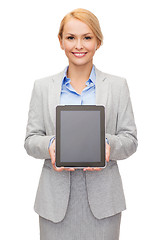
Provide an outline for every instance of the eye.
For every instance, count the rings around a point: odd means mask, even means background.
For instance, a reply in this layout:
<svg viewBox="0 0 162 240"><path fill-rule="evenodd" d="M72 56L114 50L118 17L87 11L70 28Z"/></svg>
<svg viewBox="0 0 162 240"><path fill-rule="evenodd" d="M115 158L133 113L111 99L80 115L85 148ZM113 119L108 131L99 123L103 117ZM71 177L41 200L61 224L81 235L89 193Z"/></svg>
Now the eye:
<svg viewBox="0 0 162 240"><path fill-rule="evenodd" d="M87 40L90 40L91 38L92 37L88 36L84 38Z"/></svg>
<svg viewBox="0 0 162 240"><path fill-rule="evenodd" d="M72 40L75 38L72 36L68 36L67 39Z"/></svg>

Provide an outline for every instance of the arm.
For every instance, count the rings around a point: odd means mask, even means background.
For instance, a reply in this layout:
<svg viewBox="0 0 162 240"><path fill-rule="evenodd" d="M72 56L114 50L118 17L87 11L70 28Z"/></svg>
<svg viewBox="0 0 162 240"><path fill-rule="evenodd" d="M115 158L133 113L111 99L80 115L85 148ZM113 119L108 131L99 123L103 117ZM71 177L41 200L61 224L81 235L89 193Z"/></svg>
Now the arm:
<svg viewBox="0 0 162 240"><path fill-rule="evenodd" d="M110 148L111 146L110 155L110 160L119 160L127 158L133 154L136 150L138 146L136 124L135 126L134 118L131 101L128 86L126 81L125 79L121 88L118 107L117 122L116 133L117 134L113 135L107 133L105 137L109 140Z"/></svg>
<svg viewBox="0 0 162 240"><path fill-rule="evenodd" d="M43 111L42 99L41 90L38 81L35 81L34 88L33 88L29 111L28 116L28 121L26 131L25 143L24 146L26 150L29 155L35 157L33 158L46 159L50 159L50 156L48 150L49 141L54 136L46 136L46 132L44 124Z"/></svg>

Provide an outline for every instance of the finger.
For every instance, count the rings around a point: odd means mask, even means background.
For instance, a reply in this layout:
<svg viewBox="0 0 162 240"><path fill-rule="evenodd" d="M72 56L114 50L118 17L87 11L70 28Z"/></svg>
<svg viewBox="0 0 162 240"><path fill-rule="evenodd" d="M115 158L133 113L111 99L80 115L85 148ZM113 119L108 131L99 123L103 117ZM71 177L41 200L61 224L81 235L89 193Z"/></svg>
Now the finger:
<svg viewBox="0 0 162 240"><path fill-rule="evenodd" d="M65 171L70 171L72 169L70 168L64 168Z"/></svg>
<svg viewBox="0 0 162 240"><path fill-rule="evenodd" d="M95 167L93 168L89 168L90 171L100 171L101 169L102 168Z"/></svg>
<svg viewBox="0 0 162 240"><path fill-rule="evenodd" d="M53 147L52 149L52 144L49 149L50 158L51 158L52 165L55 164L55 153Z"/></svg>
<svg viewBox="0 0 162 240"><path fill-rule="evenodd" d="M83 171L87 171L87 168L84 168Z"/></svg>
<svg viewBox="0 0 162 240"><path fill-rule="evenodd" d="M68 168L62 167L61 166L62 170L69 171L75 171L75 168Z"/></svg>
<svg viewBox="0 0 162 240"><path fill-rule="evenodd" d="M90 171L93 171L93 168L87 167L88 168L84 168L83 171L88 171L86 170Z"/></svg>
<svg viewBox="0 0 162 240"><path fill-rule="evenodd" d="M62 167L58 167L60 168L56 167L55 162L56 161L55 156L55 150L54 145L51 145L49 149L49 152L51 160L52 165L54 170L58 172L61 172L65 169Z"/></svg>
<svg viewBox="0 0 162 240"><path fill-rule="evenodd" d="M106 162L109 162L109 154L106 154Z"/></svg>
<svg viewBox="0 0 162 240"><path fill-rule="evenodd" d="M55 162L56 158L55 160L55 153L53 148L51 146L49 150L49 151L51 159L51 162L54 170L58 172L64 171L62 170L65 168L62 167L58 167L60 168L56 167Z"/></svg>
<svg viewBox="0 0 162 240"><path fill-rule="evenodd" d="M86 170L91 171L100 171L102 169L97 167L92 168L88 167L89 168L84 168L83 171L88 171Z"/></svg>
<svg viewBox="0 0 162 240"><path fill-rule="evenodd" d="M91 171L91 168L89 167L87 167L86 170Z"/></svg>
<svg viewBox="0 0 162 240"><path fill-rule="evenodd" d="M70 171L75 171L75 169L74 168L70 168L66 169L66 168L63 170Z"/></svg>
<svg viewBox="0 0 162 240"><path fill-rule="evenodd" d="M110 145L106 144L106 161L109 162L110 152Z"/></svg>
<svg viewBox="0 0 162 240"><path fill-rule="evenodd" d="M95 171L100 171L102 169L100 168L94 168Z"/></svg>
<svg viewBox="0 0 162 240"><path fill-rule="evenodd" d="M54 170L58 172L62 172L64 169L64 167L56 167L55 163L53 166Z"/></svg>

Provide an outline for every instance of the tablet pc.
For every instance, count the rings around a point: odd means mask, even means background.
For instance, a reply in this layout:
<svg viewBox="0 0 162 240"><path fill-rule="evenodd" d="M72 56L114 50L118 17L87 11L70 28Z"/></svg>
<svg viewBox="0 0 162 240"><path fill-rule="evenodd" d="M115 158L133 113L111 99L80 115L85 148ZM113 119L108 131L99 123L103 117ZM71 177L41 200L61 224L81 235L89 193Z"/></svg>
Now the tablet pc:
<svg viewBox="0 0 162 240"><path fill-rule="evenodd" d="M105 107L101 105L58 105L56 108L56 142L55 151L56 163L56 167L71 167L75 168L94 167L105 167Z"/></svg>

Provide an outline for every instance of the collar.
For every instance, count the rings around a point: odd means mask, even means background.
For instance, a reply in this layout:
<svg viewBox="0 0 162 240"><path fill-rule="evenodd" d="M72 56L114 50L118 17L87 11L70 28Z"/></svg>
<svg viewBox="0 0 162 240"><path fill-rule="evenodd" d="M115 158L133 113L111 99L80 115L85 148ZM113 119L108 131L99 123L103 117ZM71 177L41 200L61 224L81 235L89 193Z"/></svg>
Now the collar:
<svg viewBox="0 0 162 240"><path fill-rule="evenodd" d="M89 79L87 82L89 81L89 80L93 82L94 86L96 83L96 76L95 69L94 65L93 65ZM67 84L71 81L70 78L67 77L67 71L69 66L68 65L65 69L63 77L63 84Z"/></svg>

